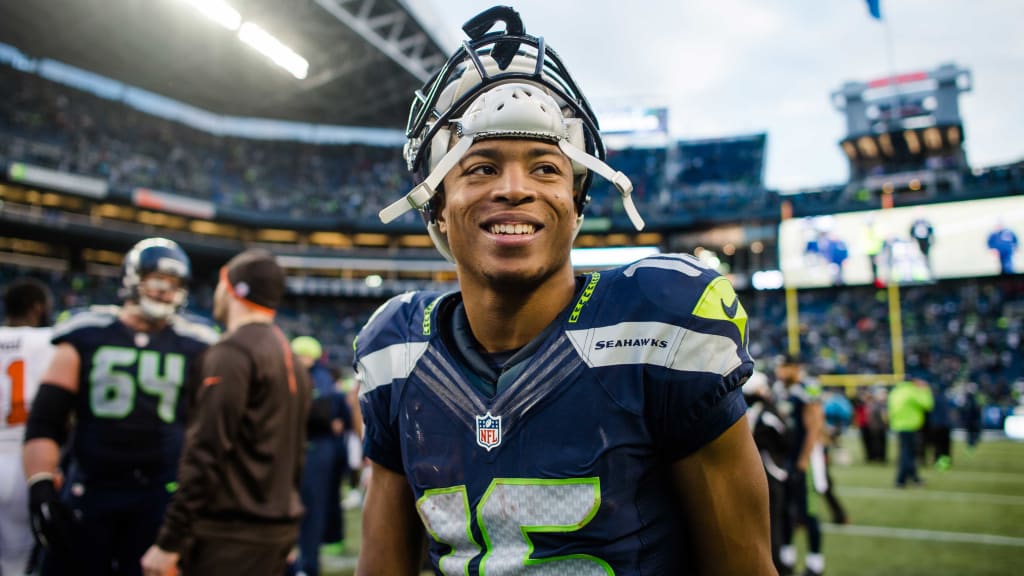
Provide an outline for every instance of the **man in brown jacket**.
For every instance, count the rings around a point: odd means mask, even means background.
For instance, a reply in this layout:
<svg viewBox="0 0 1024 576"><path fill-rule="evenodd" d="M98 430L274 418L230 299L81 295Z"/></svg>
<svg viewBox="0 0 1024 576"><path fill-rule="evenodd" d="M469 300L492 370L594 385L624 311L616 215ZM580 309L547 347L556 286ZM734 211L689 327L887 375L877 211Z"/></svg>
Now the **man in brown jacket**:
<svg viewBox="0 0 1024 576"><path fill-rule="evenodd" d="M192 576L211 574L281 575L284 571L286 556L295 543L303 510L299 497L311 390L307 373L293 357L288 340L272 320L284 294L285 275L270 253L262 250L249 250L233 258L222 270L214 300L214 316L227 330L225 337L205 353L196 385L196 406L191 418L179 470L179 486L155 543L141 559L145 575L164 576L180 562L184 572Z"/></svg>

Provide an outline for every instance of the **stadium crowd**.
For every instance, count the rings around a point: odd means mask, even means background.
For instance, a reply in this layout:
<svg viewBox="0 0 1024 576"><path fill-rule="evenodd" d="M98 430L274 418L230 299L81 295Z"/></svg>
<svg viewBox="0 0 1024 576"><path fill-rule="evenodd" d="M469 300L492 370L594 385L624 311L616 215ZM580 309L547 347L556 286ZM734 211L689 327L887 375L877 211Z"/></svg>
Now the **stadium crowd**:
<svg viewBox="0 0 1024 576"><path fill-rule="evenodd" d="M906 370L941 389L972 381L994 403L1010 406L1016 402L1012 397L1014 383L1024 377L1024 355L1021 350L1024 333L1024 282L1019 278L951 280L936 284L904 287L900 291ZM808 370L820 374L892 374L892 362L888 295L887 290L864 286L800 291L799 298L801 347L809 361ZM778 292L752 292L744 295L744 303L750 311L751 354L756 358L770 359L785 351L787 341L785 301Z"/></svg>
<svg viewBox="0 0 1024 576"><path fill-rule="evenodd" d="M105 179L112 188L126 190L143 187L205 200L224 207L300 217L327 216L353 221L376 222L377 213L397 191L410 189L412 182L398 147L357 144L331 145L218 136L143 112L135 108L0 64L0 83L10 88L0 95L0 167L14 161ZM679 223L777 217L783 199L792 202L794 216L877 208L876 193L840 185L783 195L762 185L764 138L750 137L713 143L680 141L668 147L609 149L609 161L633 180L635 201L652 222L669 220ZM1024 162L967 173L963 189L945 194L944 200L1024 194ZM625 217L608 183L596 181L591 191L590 217ZM405 220L415 221L415 215L405 214Z"/></svg>
<svg viewBox="0 0 1024 576"><path fill-rule="evenodd" d="M368 219L376 215L388 195L411 185L398 148L357 145L322 146L313 144L218 137L117 103L0 65L0 83L11 88L0 99L0 161L19 161L54 169L106 179L111 186L127 188L144 187L199 198L223 206L299 216L310 215L338 215Z"/></svg>

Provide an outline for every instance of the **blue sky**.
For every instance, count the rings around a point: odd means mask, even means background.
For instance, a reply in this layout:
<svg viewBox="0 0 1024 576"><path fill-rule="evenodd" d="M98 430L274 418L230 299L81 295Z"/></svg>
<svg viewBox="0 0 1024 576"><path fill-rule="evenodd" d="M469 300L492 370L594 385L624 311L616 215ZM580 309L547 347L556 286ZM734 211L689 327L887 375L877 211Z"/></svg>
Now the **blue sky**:
<svg viewBox="0 0 1024 576"><path fill-rule="evenodd" d="M1024 3L1020 0L881 0L887 25L870 18L864 0L593 0L509 0L521 14L528 33L542 35L561 56L596 108L633 102L669 106L671 135L679 138L724 136L768 131L766 184L785 190L843 182L847 177L847 163L837 144L845 130L844 118L831 104L830 94L848 80L869 80L889 75L885 27L889 27L895 72L932 69L949 61L972 70L974 89L961 97L968 159L974 167L1024 160L1024 39L1020 27L1024 20ZM461 23L496 0L408 0L413 6L426 5L432 14L424 16L446 35L450 46L462 39Z"/></svg>

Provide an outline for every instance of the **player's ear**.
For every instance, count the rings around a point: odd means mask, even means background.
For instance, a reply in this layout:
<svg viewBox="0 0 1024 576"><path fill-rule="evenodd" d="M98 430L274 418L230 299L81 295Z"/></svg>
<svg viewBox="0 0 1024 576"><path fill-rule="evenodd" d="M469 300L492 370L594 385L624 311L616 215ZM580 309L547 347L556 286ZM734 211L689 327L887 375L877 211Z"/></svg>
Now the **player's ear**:
<svg viewBox="0 0 1024 576"><path fill-rule="evenodd" d="M445 213L445 197L444 188L440 187L437 193L431 201L433 205L431 209L434 218L437 223L439 232L446 234L447 232L447 225Z"/></svg>

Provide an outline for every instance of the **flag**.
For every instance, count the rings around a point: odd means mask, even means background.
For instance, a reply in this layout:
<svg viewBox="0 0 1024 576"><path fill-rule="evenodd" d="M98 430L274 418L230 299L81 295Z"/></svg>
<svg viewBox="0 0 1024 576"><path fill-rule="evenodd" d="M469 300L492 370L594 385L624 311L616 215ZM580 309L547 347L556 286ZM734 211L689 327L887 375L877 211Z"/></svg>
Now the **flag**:
<svg viewBox="0 0 1024 576"><path fill-rule="evenodd" d="M878 20L882 19L880 7L880 0L866 0L868 7L869 12L872 17Z"/></svg>

